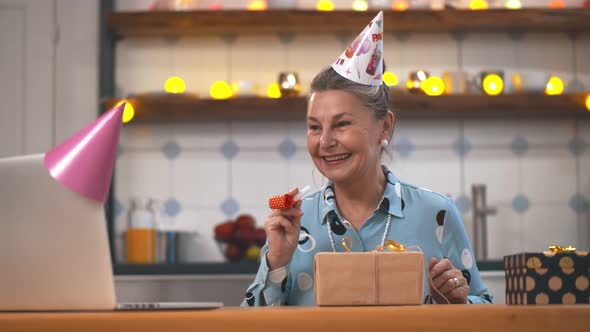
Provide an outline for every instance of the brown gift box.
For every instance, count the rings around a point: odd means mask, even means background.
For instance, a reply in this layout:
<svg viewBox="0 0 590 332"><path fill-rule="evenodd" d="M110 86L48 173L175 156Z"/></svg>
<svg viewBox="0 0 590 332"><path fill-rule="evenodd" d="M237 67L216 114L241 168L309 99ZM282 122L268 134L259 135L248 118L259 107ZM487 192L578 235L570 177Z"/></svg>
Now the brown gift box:
<svg viewBox="0 0 590 332"><path fill-rule="evenodd" d="M422 252L370 252L358 253L354 252L346 253L321 252L316 254L314 264L315 286L315 297L317 305L322 306L391 305L418 305L423 303L423 297L424 257Z"/></svg>

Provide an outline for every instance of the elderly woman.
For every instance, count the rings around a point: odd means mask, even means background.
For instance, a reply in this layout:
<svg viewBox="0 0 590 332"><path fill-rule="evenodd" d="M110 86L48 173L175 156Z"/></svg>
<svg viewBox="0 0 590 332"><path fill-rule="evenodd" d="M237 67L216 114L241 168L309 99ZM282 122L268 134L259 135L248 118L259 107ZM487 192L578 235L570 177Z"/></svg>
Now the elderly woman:
<svg viewBox="0 0 590 332"><path fill-rule="evenodd" d="M491 298L481 279L472 255L472 250L457 209L449 197L399 181L388 168L381 164L381 158L392 137L395 121L388 87L379 79L378 83L371 85L359 83L344 76L333 66L325 69L313 79L307 113L307 148L315 166L329 181L323 188L309 195L289 209L272 209L266 219L267 242L261 253L261 264L255 280L247 290L243 305L255 306L266 305L315 305L313 271L315 253L323 251L345 251L339 244L344 237L352 238L352 251L371 251L387 239L394 240L407 246L419 245L430 262L429 271L433 285L428 288L428 278L424 282L430 294L425 297L425 302L462 304L469 303L491 303ZM290 194L298 193L295 188Z"/></svg>

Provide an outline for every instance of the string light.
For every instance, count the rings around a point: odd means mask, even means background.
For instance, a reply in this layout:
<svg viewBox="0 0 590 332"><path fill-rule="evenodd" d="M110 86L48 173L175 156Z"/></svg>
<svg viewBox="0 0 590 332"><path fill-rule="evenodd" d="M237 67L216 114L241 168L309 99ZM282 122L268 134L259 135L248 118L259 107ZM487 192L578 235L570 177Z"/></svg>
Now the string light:
<svg viewBox="0 0 590 332"><path fill-rule="evenodd" d="M238 83L237 82L233 82L231 83L231 87L232 95L234 96L238 96L240 93L240 88Z"/></svg>
<svg viewBox="0 0 590 332"><path fill-rule="evenodd" d="M426 72L422 70L418 70L410 73L409 78L406 84L408 91L409 91L413 93L419 93L424 92L422 88L422 84L430 75Z"/></svg>
<svg viewBox="0 0 590 332"><path fill-rule="evenodd" d="M554 0L549 4L549 8L554 9L561 9L566 7L566 5L564 1L562 0Z"/></svg>
<svg viewBox="0 0 590 332"><path fill-rule="evenodd" d="M210 88L210 96L214 99L228 99L232 97L233 95L231 86L226 82L224 81L215 81Z"/></svg>
<svg viewBox="0 0 590 332"><path fill-rule="evenodd" d="M487 1L483 0L472 0L470 3L470 9L473 10L484 10L488 9L488 5Z"/></svg>
<svg viewBox="0 0 590 332"><path fill-rule="evenodd" d="M267 96L270 98L280 98L281 96L281 92L278 83L273 83L269 85L267 89Z"/></svg>
<svg viewBox="0 0 590 332"><path fill-rule="evenodd" d="M354 0L353 4L352 5L352 9L355 11L367 11L369 6L366 0Z"/></svg>
<svg viewBox="0 0 590 332"><path fill-rule="evenodd" d="M590 111L590 95L589 93L586 97L585 101L585 105L587 110Z"/></svg>
<svg viewBox="0 0 590 332"><path fill-rule="evenodd" d="M172 76L174 77L171 77L166 80L164 88L165 92L173 94L177 94L184 93L186 89L185 83L183 79L177 76Z"/></svg>
<svg viewBox="0 0 590 332"><path fill-rule="evenodd" d="M404 0L394 0L391 7L393 11L404 11L408 10L409 6L408 1Z"/></svg>
<svg viewBox="0 0 590 332"><path fill-rule="evenodd" d="M508 9L516 10L522 8L522 4L520 0L507 0L505 3L505 7Z"/></svg>
<svg viewBox="0 0 590 332"><path fill-rule="evenodd" d="M210 4L208 8L210 9L208 10L223 10L223 4L219 2L215 1Z"/></svg>
<svg viewBox="0 0 590 332"><path fill-rule="evenodd" d="M520 74L518 73L516 73L512 75L512 81L514 88L516 92L522 92L522 79Z"/></svg>
<svg viewBox="0 0 590 332"><path fill-rule="evenodd" d="M252 11L263 11L267 9L267 5L266 1L260 0L252 0L254 1L250 1L247 7L247 10Z"/></svg>
<svg viewBox="0 0 590 332"><path fill-rule="evenodd" d="M559 77L555 76L551 76L546 86L545 93L548 95L560 95L563 93L564 89L564 84L562 80Z"/></svg>
<svg viewBox="0 0 590 332"><path fill-rule="evenodd" d="M318 0L316 7L318 11L333 11L334 9L334 5L332 1L326 0L320 0L319 2Z"/></svg>
<svg viewBox="0 0 590 332"><path fill-rule="evenodd" d="M502 93L504 87L504 83L502 78L499 75L495 74L489 74L484 77L482 86L485 93L489 95L494 96L498 95Z"/></svg>
<svg viewBox="0 0 590 332"><path fill-rule="evenodd" d="M396 75L393 73L388 71L384 73L383 72L382 78L384 82L387 86L396 86L398 83L398 79Z"/></svg>
<svg viewBox="0 0 590 332"><path fill-rule="evenodd" d="M439 96L443 94L445 89L444 88L444 83L442 79L438 77L434 76L430 76L425 80L421 83L421 87L426 94L430 96Z"/></svg>
<svg viewBox="0 0 590 332"><path fill-rule="evenodd" d="M122 119L123 124L124 123L128 123L129 122L134 118L135 112L133 105L128 101L127 100L123 100L118 103L117 103L115 107L117 107L124 103L125 103Z"/></svg>

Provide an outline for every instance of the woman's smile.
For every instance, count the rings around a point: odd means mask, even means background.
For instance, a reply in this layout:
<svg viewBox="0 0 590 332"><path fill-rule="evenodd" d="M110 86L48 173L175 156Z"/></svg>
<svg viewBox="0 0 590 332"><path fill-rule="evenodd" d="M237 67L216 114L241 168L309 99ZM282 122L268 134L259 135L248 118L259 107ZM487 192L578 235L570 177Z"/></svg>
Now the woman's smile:
<svg viewBox="0 0 590 332"><path fill-rule="evenodd" d="M327 165L331 165L340 164L347 160L353 154L347 153L343 154L337 154L322 156L322 158Z"/></svg>

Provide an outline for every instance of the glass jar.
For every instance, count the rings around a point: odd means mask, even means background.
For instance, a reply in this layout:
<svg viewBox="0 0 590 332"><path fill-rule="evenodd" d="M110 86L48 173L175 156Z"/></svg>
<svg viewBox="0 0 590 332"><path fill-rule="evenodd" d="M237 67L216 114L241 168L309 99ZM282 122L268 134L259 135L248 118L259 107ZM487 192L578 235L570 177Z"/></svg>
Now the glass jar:
<svg viewBox="0 0 590 332"><path fill-rule="evenodd" d="M156 229L155 216L152 199L146 198L130 199L130 208L128 214L128 225L126 235L126 249L127 263L134 264L151 264L156 262Z"/></svg>

